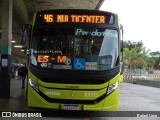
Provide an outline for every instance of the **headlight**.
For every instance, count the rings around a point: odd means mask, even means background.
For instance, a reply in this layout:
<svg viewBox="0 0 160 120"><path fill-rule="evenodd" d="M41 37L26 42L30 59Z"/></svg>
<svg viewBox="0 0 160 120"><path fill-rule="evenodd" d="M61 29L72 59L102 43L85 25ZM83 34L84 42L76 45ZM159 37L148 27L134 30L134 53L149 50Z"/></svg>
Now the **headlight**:
<svg viewBox="0 0 160 120"><path fill-rule="evenodd" d="M32 88L33 86L33 90L34 89L38 92L39 91L38 88L38 84L34 81L30 79L29 78L29 83Z"/></svg>
<svg viewBox="0 0 160 120"><path fill-rule="evenodd" d="M107 92L107 96L109 94L118 88L118 82L115 83L111 85L109 85Z"/></svg>

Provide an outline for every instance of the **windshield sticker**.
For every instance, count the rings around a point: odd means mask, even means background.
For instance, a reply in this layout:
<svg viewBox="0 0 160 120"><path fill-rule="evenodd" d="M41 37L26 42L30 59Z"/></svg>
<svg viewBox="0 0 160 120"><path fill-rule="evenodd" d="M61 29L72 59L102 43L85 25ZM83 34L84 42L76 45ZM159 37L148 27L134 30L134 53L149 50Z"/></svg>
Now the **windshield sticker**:
<svg viewBox="0 0 160 120"><path fill-rule="evenodd" d="M66 61L64 62L66 65L70 65L71 63L71 59L70 58L66 58Z"/></svg>
<svg viewBox="0 0 160 120"><path fill-rule="evenodd" d="M60 56L46 55L38 55L37 58L38 66L42 67L42 68L57 69L72 69L72 65L71 67L72 62L71 58L69 58L66 56L58 55Z"/></svg>
<svg viewBox="0 0 160 120"><path fill-rule="evenodd" d="M57 63L65 63L67 58L66 56L58 56L57 59Z"/></svg>
<svg viewBox="0 0 160 120"><path fill-rule="evenodd" d="M65 69L72 69L72 66L71 65L67 65L66 64Z"/></svg>
<svg viewBox="0 0 160 120"><path fill-rule="evenodd" d="M97 62L86 62L86 70L97 70Z"/></svg>
<svg viewBox="0 0 160 120"><path fill-rule="evenodd" d="M106 58L102 58L101 60L101 64L106 64Z"/></svg>
<svg viewBox="0 0 160 120"><path fill-rule="evenodd" d="M48 60L49 56L45 55L38 55L37 60L37 62L48 62Z"/></svg>
<svg viewBox="0 0 160 120"><path fill-rule="evenodd" d="M82 29L77 29L75 33L75 35L80 35L84 36L90 34L90 35L95 36L103 36L117 38L118 37L117 33L113 32L112 31L112 30L99 31L96 29L95 31L91 32L91 34L88 32L90 31L86 31Z"/></svg>
<svg viewBox="0 0 160 120"><path fill-rule="evenodd" d="M70 65L52 65L52 63L42 63L39 65L43 68L54 69L72 69L72 66Z"/></svg>
<svg viewBox="0 0 160 120"><path fill-rule="evenodd" d="M47 63L44 62L39 64L42 68L52 68L52 63Z"/></svg>
<svg viewBox="0 0 160 120"><path fill-rule="evenodd" d="M47 62L45 63L50 62L63 63L63 64L70 65L71 63L71 59L69 58L66 57L68 56L61 56L63 55L56 56L42 55L38 55L37 57L37 61L38 63L42 63Z"/></svg>
<svg viewBox="0 0 160 120"><path fill-rule="evenodd" d="M58 51L50 50L33 50L33 54L34 53L38 54L36 53L41 54L45 54L49 53L47 54L52 53L54 56L54 54L58 55L56 54L62 55L62 51Z"/></svg>
<svg viewBox="0 0 160 120"><path fill-rule="evenodd" d="M65 69L66 68L65 65L53 65L53 69Z"/></svg>
<svg viewBox="0 0 160 120"><path fill-rule="evenodd" d="M73 69L78 70L85 70L85 59L81 58L74 58L74 65Z"/></svg>
<svg viewBox="0 0 160 120"><path fill-rule="evenodd" d="M42 68L46 68L47 67L47 63L41 63L40 65Z"/></svg>

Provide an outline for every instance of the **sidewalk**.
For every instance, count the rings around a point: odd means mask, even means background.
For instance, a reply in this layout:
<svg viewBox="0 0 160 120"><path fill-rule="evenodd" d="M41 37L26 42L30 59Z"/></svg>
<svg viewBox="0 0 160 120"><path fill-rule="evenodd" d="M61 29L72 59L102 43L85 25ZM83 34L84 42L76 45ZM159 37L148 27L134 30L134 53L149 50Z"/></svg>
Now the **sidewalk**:
<svg viewBox="0 0 160 120"><path fill-rule="evenodd" d="M26 89L21 89L21 86L22 82L20 78L19 80L11 78L10 83L10 97L9 99L5 98L7 99L2 98L4 99L0 99L0 111L20 111L27 110L27 103L25 99L26 95Z"/></svg>

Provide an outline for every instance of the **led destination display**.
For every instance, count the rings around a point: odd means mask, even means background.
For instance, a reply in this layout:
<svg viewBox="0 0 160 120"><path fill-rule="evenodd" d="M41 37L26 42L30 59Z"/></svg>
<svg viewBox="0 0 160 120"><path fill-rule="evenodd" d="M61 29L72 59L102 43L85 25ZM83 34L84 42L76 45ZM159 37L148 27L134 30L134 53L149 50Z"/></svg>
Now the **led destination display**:
<svg viewBox="0 0 160 120"><path fill-rule="evenodd" d="M109 23L110 18L111 14L110 16L98 15L81 15L71 14L67 15L55 14L57 15L53 14L43 14L43 18L44 22L49 23L55 23L53 22L62 23L66 23L70 22L75 23L93 23L102 24Z"/></svg>

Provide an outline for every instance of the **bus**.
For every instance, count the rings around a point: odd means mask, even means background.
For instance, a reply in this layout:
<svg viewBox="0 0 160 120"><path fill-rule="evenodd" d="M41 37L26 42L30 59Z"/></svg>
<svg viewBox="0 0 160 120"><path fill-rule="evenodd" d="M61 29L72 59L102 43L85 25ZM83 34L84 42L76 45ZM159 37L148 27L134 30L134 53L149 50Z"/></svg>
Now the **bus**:
<svg viewBox="0 0 160 120"><path fill-rule="evenodd" d="M28 107L41 108L64 110L96 111L107 111L118 110L119 103L120 79L120 54L121 50L120 45L121 27L118 16L117 14L109 12L96 10L63 9L59 9L55 10L45 10L35 13L33 20L31 31L30 46L29 44L28 80L27 95Z"/></svg>

